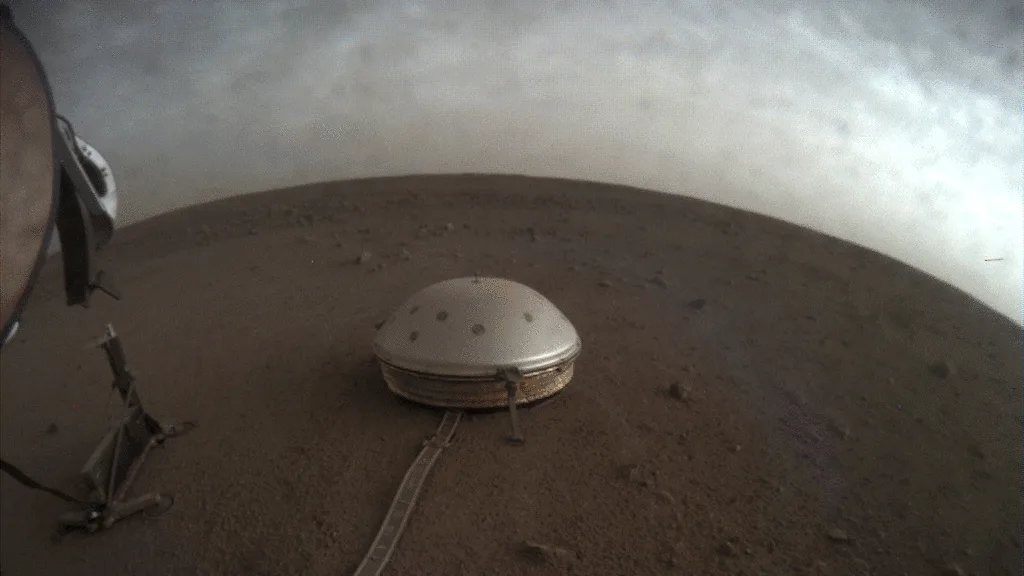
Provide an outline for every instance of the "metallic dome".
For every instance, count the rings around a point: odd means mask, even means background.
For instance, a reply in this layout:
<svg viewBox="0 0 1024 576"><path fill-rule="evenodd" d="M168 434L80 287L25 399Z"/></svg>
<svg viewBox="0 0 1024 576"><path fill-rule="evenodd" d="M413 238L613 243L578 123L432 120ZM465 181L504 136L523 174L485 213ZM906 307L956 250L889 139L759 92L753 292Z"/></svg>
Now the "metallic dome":
<svg viewBox="0 0 1024 576"><path fill-rule="evenodd" d="M572 375L572 364L581 349L581 341L573 325L549 300L531 288L506 279L469 277L444 281L425 288L404 302L378 330L373 350L381 363L385 378L393 391L412 400L437 406L475 408L502 406L505 402L505 377L500 374L510 369L524 378L519 402L530 402L553 394L566 385Z"/></svg>

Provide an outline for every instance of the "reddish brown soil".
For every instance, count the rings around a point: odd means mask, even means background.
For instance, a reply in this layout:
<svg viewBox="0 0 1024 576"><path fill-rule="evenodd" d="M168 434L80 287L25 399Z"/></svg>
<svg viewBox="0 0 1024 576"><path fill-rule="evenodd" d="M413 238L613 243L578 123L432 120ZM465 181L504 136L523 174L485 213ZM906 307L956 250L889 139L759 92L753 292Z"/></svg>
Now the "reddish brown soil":
<svg viewBox="0 0 1024 576"><path fill-rule="evenodd" d="M830 574L1021 574L1021 330L960 292L884 257L780 222L679 197L577 182L504 177L459 176L384 179L321 185L230 200L181 211L121 230L104 258L124 301L97 296L92 309L67 309L60 298L59 263L51 261L2 363L2 455L30 473L66 488L113 416L108 370L100 351L82 349L110 320L121 334L144 399L157 417L198 421L192 434L169 442L150 457L136 488L174 491L177 505L160 519L133 518L108 532L50 542L54 521L67 505L2 478L2 563L4 575L350 574L372 541L402 474L441 415L392 398L371 361L373 326L409 295L432 282L476 272L513 278L546 294L575 324L585 344L575 380L554 402L522 413L528 444L520 449L502 444L508 417L498 412L464 420L453 445L437 463L387 574L575 574L579 575ZM521 551L524 540L565 548L566 558L539 561ZM690 394L684 402L666 392L676 381ZM373 253L370 262L354 263L363 250Z"/></svg>

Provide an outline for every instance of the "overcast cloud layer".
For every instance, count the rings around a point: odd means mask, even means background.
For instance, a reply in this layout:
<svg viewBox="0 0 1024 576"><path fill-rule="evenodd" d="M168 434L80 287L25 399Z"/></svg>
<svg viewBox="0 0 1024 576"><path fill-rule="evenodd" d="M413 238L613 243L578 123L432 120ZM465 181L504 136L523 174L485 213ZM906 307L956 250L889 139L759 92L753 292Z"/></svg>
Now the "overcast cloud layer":
<svg viewBox="0 0 1024 576"><path fill-rule="evenodd" d="M1022 222L1021 12L1019 2L960 3L946 0L830 3L751 0L707 0L660 2L505 2L161 1L84 2L41 0L14 3L14 16L42 54L60 109L113 166L122 192L121 224L217 197L324 180L416 173L486 172L565 177L618 183L689 195L776 216L879 250L954 284L1021 322Z"/></svg>

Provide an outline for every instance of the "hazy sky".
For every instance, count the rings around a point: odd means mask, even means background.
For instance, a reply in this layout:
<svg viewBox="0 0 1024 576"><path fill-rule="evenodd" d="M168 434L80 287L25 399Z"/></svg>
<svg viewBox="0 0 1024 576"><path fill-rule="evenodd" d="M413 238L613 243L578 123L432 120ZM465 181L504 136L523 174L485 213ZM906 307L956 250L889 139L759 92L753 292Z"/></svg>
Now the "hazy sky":
<svg viewBox="0 0 1024 576"><path fill-rule="evenodd" d="M14 16L38 49L50 76L59 109L112 164L120 185L123 224L177 207L228 195L329 179L417 173L492 172L568 177L619 183L700 197L790 220L879 250L953 283L1020 323L1022 271L1022 28L1020 0L993 2L870 0L843 3L748 0L540 2L535 0L470 2L200 1L108 1L37 0L13 3Z"/></svg>

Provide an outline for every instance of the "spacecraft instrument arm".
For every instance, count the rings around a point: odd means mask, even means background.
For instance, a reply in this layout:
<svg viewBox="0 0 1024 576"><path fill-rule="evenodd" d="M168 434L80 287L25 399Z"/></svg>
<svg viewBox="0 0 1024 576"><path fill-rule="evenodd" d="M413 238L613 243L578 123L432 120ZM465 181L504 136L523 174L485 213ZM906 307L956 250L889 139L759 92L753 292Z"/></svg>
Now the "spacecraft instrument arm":
<svg viewBox="0 0 1024 576"><path fill-rule="evenodd" d="M90 294L97 288L116 296L113 290L103 287L101 276L94 263L94 254L112 238L117 210L117 190L111 169L102 155L78 136L69 122L55 113L51 90L43 68L29 41L15 25L8 5L0 3L0 127L0 240L0 346L7 342L17 328L20 315L45 259L54 230L58 230L64 270L66 296L69 305L88 305Z"/></svg>

